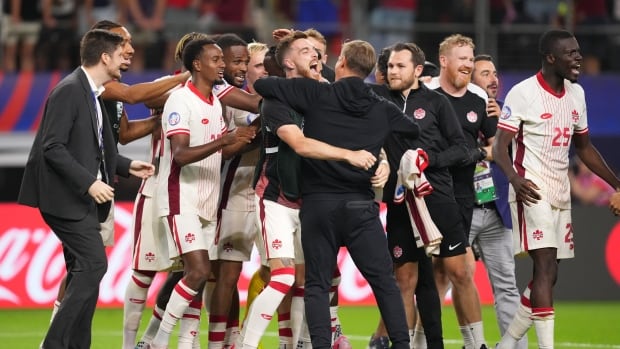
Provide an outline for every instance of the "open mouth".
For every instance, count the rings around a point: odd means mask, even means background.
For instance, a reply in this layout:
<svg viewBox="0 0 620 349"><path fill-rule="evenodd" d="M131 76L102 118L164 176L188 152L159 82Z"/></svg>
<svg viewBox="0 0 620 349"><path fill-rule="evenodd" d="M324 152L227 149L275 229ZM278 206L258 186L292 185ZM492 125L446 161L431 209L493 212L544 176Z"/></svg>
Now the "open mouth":
<svg viewBox="0 0 620 349"><path fill-rule="evenodd" d="M310 67L309 65L311 71L316 74L319 74L318 63L319 62L314 61L310 63Z"/></svg>
<svg viewBox="0 0 620 349"><path fill-rule="evenodd" d="M581 64L579 62L578 64L572 65L571 68L571 73L575 75L579 75L580 73Z"/></svg>

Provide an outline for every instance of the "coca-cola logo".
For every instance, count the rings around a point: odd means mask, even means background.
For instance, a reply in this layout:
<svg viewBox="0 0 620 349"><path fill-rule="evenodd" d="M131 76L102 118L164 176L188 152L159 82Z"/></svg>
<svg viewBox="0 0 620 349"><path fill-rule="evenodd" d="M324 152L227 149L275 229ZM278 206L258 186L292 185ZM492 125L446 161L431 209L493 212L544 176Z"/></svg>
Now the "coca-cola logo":
<svg viewBox="0 0 620 349"><path fill-rule="evenodd" d="M56 299L59 285L65 274L64 258L60 242L42 219L38 210L28 207L15 204L0 204L0 210L3 214L3 218L0 222L0 307L5 308L17 307L22 308L50 307ZM115 245L107 248L108 262L108 269L100 285L98 307L122 307L126 286L131 277L132 235L132 203L115 203ZM341 282L339 288L340 304L373 305L375 301L370 288L357 269L346 249L342 248L339 252L337 259L341 274ZM253 274L260 266L260 258L255 248L250 261L245 263L238 283L241 302L246 300L249 281ZM158 273L150 288L147 303L150 307L154 303L157 292L165 279L165 273ZM383 223L385 219L385 208L383 205L380 213ZM477 267L477 273L485 274L484 268ZM484 289L479 288L482 297L485 288L491 290L487 285ZM490 300L483 297L486 304Z"/></svg>

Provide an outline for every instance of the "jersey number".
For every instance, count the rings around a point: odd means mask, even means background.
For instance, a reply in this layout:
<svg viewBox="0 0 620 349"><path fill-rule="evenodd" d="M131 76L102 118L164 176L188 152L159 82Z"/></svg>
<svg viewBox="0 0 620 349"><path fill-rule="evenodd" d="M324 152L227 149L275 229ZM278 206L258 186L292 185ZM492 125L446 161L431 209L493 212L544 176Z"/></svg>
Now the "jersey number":
<svg viewBox="0 0 620 349"><path fill-rule="evenodd" d="M566 226L567 231L564 238L564 242L568 244L570 250L574 250L573 235L572 223L567 223Z"/></svg>
<svg viewBox="0 0 620 349"><path fill-rule="evenodd" d="M568 128L563 128L555 127L553 133L554 131L554 136L552 142L552 146L568 146L570 141L570 129Z"/></svg>

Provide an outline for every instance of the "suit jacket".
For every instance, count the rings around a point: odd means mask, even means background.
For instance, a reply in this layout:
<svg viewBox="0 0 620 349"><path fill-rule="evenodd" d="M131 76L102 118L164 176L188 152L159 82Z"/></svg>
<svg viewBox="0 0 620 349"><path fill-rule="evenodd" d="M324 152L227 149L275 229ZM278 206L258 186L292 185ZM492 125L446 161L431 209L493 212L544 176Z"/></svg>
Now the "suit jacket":
<svg viewBox="0 0 620 349"><path fill-rule="evenodd" d="M96 109L92 92L85 73L81 68L78 68L60 82L52 91L47 99L42 120L36 135L25 169L18 199L18 203L39 208L41 212L69 220L82 220L87 214L97 212L100 221L104 221L110 209L110 202L98 206L88 193L88 188L96 181L101 162L102 154L99 148ZM115 173L128 178L131 160L119 155L108 118L100 100L103 114L103 138L107 178L113 179Z"/></svg>

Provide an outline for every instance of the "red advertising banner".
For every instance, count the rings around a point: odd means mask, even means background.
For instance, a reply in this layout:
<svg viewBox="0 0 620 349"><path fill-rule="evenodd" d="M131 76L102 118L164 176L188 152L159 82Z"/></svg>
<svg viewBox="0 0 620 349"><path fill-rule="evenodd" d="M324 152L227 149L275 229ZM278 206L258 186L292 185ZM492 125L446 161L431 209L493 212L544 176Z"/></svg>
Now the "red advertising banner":
<svg viewBox="0 0 620 349"><path fill-rule="evenodd" d="M25 308L50 307L56 298L59 285L65 273L64 257L59 241L42 219L37 209L10 203L0 204L0 211L3 217L0 221L0 308ZM106 307L122 307L125 289L131 273L130 265L131 259L132 238L131 229L132 203L117 203L115 209L115 245L107 249L108 259L108 270L100 285L99 306ZM338 256L338 263L342 276L339 292L340 305L371 305L375 303L371 290L359 272L346 250L342 249ZM240 297L243 302L246 298L249 279L260 264L258 255L254 253L251 261L245 263L239 283ZM490 286L483 265L478 263L476 273L476 280L482 302L488 304L493 302ZM156 292L164 279L163 274L158 276L151 287L148 302L153 305Z"/></svg>

